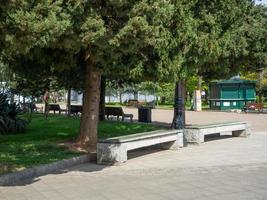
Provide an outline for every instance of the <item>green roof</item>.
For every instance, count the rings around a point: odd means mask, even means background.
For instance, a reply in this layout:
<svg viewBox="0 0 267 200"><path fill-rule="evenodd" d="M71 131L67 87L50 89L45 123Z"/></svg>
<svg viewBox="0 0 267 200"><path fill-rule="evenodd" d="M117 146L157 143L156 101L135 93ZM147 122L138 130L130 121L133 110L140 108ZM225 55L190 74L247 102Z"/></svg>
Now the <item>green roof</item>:
<svg viewBox="0 0 267 200"><path fill-rule="evenodd" d="M237 78L233 78L226 80L220 80L210 82L213 84L256 84L256 81L252 80L248 80Z"/></svg>

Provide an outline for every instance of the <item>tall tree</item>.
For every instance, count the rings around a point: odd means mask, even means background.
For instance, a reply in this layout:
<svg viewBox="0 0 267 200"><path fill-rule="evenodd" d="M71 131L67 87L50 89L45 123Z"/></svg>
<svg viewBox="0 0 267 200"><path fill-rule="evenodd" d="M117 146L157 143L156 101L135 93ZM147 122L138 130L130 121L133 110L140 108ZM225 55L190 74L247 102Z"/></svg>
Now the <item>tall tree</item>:
<svg viewBox="0 0 267 200"><path fill-rule="evenodd" d="M80 62L84 68L85 83L84 87L85 91L83 113L81 121L80 132L77 140L80 145L87 146L92 150L96 149L97 135L97 127L99 108L101 74L116 74L122 76L129 76L140 79L145 78L162 78L173 75L171 78L175 78L182 61L182 54L178 44L181 37L186 41L186 33L190 29L189 18L186 11L189 7L182 1L165 1L161 0L151 1L120 1L116 0L98 1L71 0L67 1L60 0L52 1L30 1L21 0L17 1L8 1L1 5L1 25L4 37L4 54L6 59L13 61L23 57L42 61L49 70L54 70L78 66ZM171 28L175 29L172 33Z"/></svg>
<svg viewBox="0 0 267 200"><path fill-rule="evenodd" d="M81 146L85 146L94 151L96 147L101 75L109 76L114 74L118 77L130 77L136 80L161 80L176 81L180 79L184 79L197 69L207 76L213 73L220 74L227 74L237 69L248 50L246 35L243 30L247 30L247 19L254 4L249 0L218 0L214 1L160 0L94 0L90 1L80 0L71 0L67 1L61 0L38 0L34 1L18 0L16 1L7 1L0 5L0 41L4 58L9 61L15 61L22 57L36 61L48 71L58 71L70 68L83 67L84 87L84 104L79 136L77 141ZM31 66L28 68L39 68L39 66Z"/></svg>

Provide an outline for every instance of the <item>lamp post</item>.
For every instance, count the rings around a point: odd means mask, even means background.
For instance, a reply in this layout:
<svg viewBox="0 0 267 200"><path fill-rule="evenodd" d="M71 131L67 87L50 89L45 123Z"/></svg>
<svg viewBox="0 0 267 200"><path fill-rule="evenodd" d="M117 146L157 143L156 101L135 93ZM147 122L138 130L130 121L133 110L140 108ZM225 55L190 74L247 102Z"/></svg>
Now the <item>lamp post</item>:
<svg viewBox="0 0 267 200"><path fill-rule="evenodd" d="M174 108L174 116L172 124L172 128L179 129L184 129L185 125L185 81L183 80L178 80L180 81L176 82L175 89Z"/></svg>

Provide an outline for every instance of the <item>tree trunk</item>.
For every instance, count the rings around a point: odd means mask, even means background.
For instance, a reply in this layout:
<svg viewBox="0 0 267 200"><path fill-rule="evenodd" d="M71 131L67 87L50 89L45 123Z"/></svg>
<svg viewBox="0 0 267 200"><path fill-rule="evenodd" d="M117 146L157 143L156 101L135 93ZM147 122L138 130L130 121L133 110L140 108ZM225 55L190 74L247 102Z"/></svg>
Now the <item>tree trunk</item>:
<svg viewBox="0 0 267 200"><path fill-rule="evenodd" d="M98 124L99 116L99 110L100 94L101 76L97 69L95 69L92 62L89 57L86 63L85 82L85 88L83 104L83 109L79 133L77 140L78 145L84 148L87 148L90 152L94 152L96 150L97 140L98 140L97 133Z"/></svg>
<svg viewBox="0 0 267 200"><path fill-rule="evenodd" d="M264 69L262 68L261 67L258 71L258 82L259 88L258 93L259 99L259 103L263 103L263 94L262 89L263 91L262 82L263 78L264 80Z"/></svg>
<svg viewBox="0 0 267 200"><path fill-rule="evenodd" d="M165 96L161 96L160 98L161 100L161 104L165 104L166 102L166 97Z"/></svg>
<svg viewBox="0 0 267 200"><path fill-rule="evenodd" d="M22 107L23 111L26 111L26 105L25 102L26 104L25 100L25 96L23 96L23 103Z"/></svg>
<svg viewBox="0 0 267 200"><path fill-rule="evenodd" d="M67 96L67 116L69 117L71 114L71 86L68 87Z"/></svg>
<svg viewBox="0 0 267 200"><path fill-rule="evenodd" d="M13 104L14 102L14 93L12 91L11 94L10 103Z"/></svg>
<svg viewBox="0 0 267 200"><path fill-rule="evenodd" d="M101 85L100 98L99 113L99 119L100 121L104 121L105 119L105 95L106 81L105 77L102 76L101 79Z"/></svg>
<svg viewBox="0 0 267 200"><path fill-rule="evenodd" d="M172 127L176 129L184 129L185 123L185 86L185 81L181 80L177 82L176 83L175 89L174 110L174 116L172 124Z"/></svg>
<svg viewBox="0 0 267 200"><path fill-rule="evenodd" d="M198 83L197 90L202 90L202 76L199 76L198 79Z"/></svg>
<svg viewBox="0 0 267 200"><path fill-rule="evenodd" d="M137 100L138 100L138 91L133 91L134 99Z"/></svg>
<svg viewBox="0 0 267 200"><path fill-rule="evenodd" d="M122 93L121 89L118 90L119 94L119 102L121 106L122 104Z"/></svg>

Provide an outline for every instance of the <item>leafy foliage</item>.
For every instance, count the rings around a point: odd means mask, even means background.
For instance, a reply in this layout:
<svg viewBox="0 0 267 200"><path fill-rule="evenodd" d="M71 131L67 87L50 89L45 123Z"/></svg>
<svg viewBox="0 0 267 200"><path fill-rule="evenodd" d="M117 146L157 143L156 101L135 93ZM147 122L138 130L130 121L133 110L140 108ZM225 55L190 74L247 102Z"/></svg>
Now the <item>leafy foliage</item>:
<svg viewBox="0 0 267 200"><path fill-rule="evenodd" d="M196 72L206 77L215 77L230 76L236 73L242 65L249 69L254 65L266 65L266 6L254 5L254 1L250 0L241 1L237 0L196 1L174 0L148 0L126 1L111 0L105 1L88 1L76 0L64 1L60 0L54 1L21 1L7 1L0 6L1 16L1 32L0 40L4 57L13 69L19 72L43 81L47 80L47 77L56 76L57 81L62 82L77 80L76 76L61 76L64 70L73 71L72 75L83 76L82 66L87 58L91 59L94 66L109 78L127 78L131 77L139 80L148 79L172 81L179 78L188 76Z"/></svg>
<svg viewBox="0 0 267 200"><path fill-rule="evenodd" d="M55 76L62 86L66 79L72 81L78 76L84 77L83 68L93 69L107 78L120 79L133 79L139 81L147 80L173 82L179 79L186 79L193 74L201 75L204 79L213 78L224 78L234 75L242 69L249 69L263 67L266 63L266 7L255 6L254 0L216 0L212 1L198 0L107 0L103 1L95 0L71 0L67 1L61 0L48 1L38 0L34 1L19 0L15 1L5 1L0 6L0 53L7 65L18 73L23 74L29 81L28 75L35 80L43 80L48 85L50 77ZM97 90L90 90L91 80L82 88L95 92L91 96L96 96ZM71 71L77 72L60 76L61 72ZM85 97L90 95L87 91ZM89 105L87 110L89 114Z"/></svg>
<svg viewBox="0 0 267 200"><path fill-rule="evenodd" d="M7 95L2 93L0 93L0 134L17 133L19 133L25 130L27 123L25 120L18 117L19 113L21 112L19 108L16 104L10 104L8 101Z"/></svg>

